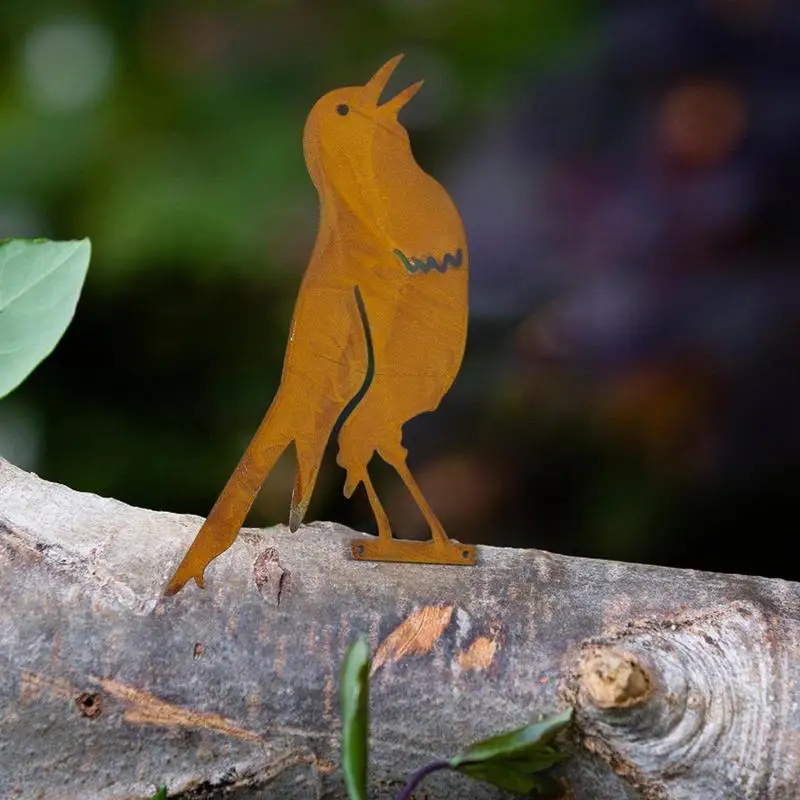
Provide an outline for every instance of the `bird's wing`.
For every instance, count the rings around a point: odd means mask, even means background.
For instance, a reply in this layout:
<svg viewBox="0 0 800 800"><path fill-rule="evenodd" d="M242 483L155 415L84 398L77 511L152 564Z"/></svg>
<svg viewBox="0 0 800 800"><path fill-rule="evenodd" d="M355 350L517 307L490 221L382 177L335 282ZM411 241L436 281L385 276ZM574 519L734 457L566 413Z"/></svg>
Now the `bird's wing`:
<svg viewBox="0 0 800 800"><path fill-rule="evenodd" d="M294 438L298 464L290 511L290 527L296 530L305 515L318 474L325 448L335 426L350 413L363 395L371 379L371 355L362 320L363 305L357 285L326 275L318 277L309 272L297 301L287 349L280 392L292 407Z"/></svg>

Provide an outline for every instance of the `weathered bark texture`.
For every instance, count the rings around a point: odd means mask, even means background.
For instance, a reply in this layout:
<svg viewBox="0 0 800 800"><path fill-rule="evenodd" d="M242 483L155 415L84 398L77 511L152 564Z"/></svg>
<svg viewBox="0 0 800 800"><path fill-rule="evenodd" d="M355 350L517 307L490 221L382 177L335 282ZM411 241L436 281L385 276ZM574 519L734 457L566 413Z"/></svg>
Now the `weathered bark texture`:
<svg viewBox="0 0 800 800"><path fill-rule="evenodd" d="M0 798L147 798L162 781L180 798L344 798L338 767L338 671L345 646L364 631L373 646L371 798L393 798L407 773L474 740L574 703L578 717L570 745L576 754L563 771L575 798L606 800L613 798L798 798L800 792L800 585L780 581L569 558L536 551L482 548L475 568L357 563L347 556L352 531L321 522L292 535L284 528L247 532L210 568L205 592L191 586L169 601L160 596L166 581L199 526L198 518L143 510L48 483L0 461ZM440 772L424 785L428 798L499 798L492 788Z"/></svg>

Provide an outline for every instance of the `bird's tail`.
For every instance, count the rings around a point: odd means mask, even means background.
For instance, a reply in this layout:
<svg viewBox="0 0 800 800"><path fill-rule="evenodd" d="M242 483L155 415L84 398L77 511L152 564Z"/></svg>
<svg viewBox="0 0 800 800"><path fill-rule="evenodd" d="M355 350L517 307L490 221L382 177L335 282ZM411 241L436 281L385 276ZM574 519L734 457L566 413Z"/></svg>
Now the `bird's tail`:
<svg viewBox="0 0 800 800"><path fill-rule="evenodd" d="M292 533L299 528L306 514L319 473L326 446L331 437L332 432L342 412L341 408L333 403L320 410L315 417L313 429L309 429L304 436L298 435L295 439L295 444L297 459L297 470L292 495L289 517L289 526Z"/></svg>
<svg viewBox="0 0 800 800"><path fill-rule="evenodd" d="M301 525L307 511L318 474L321 460L315 464L308 464L316 468L303 470L299 462L292 493L289 516L289 528L294 533Z"/></svg>
<svg viewBox="0 0 800 800"><path fill-rule="evenodd" d="M296 436L290 409L283 393L279 391L263 420L185 556L169 583L165 593L171 595L179 591L189 580L194 579L201 588L204 584L203 574L209 563L232 545L260 489L276 462Z"/></svg>

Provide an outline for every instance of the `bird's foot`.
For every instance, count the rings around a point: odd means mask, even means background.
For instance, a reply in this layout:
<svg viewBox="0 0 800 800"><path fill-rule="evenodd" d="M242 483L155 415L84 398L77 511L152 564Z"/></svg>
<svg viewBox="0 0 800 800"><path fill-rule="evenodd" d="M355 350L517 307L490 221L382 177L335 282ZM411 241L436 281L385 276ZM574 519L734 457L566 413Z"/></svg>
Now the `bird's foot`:
<svg viewBox="0 0 800 800"><path fill-rule="evenodd" d="M373 561L457 565L474 565L478 557L475 546L461 544L448 538L419 541L381 537L365 539L359 539L351 541L351 550L354 559L362 561Z"/></svg>

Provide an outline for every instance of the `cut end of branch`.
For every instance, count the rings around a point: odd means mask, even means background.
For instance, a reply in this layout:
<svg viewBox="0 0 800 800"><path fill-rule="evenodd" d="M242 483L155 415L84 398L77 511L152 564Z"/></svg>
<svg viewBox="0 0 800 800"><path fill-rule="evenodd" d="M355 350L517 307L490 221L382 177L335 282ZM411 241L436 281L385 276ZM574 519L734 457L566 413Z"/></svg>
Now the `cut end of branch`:
<svg viewBox="0 0 800 800"><path fill-rule="evenodd" d="M648 672L635 656L610 648L598 648L589 651L585 654L580 667L580 683L582 691L590 702L599 709L628 708L642 703L653 694L653 682Z"/></svg>

